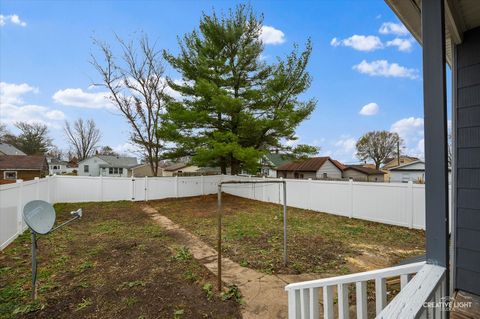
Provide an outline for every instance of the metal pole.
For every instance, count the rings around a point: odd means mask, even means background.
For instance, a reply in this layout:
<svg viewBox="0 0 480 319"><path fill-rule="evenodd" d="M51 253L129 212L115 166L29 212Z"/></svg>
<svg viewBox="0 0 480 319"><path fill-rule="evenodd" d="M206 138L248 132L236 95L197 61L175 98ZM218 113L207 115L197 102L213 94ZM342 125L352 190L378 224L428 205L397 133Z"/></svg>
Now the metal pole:
<svg viewBox="0 0 480 319"><path fill-rule="evenodd" d="M222 186L220 183L218 186L218 190L217 201L218 199L217 208L217 278L218 282L217 283L218 291L222 291L222 281L221 274L222 276L221 265L221 234L222 216L221 207L222 203L221 200Z"/></svg>
<svg viewBox="0 0 480 319"><path fill-rule="evenodd" d="M284 265L287 266L288 262L287 240L287 202L286 183L285 181L281 184L283 184L283 212L284 232Z"/></svg>
<svg viewBox="0 0 480 319"><path fill-rule="evenodd" d="M31 231L32 247L32 298L34 301L37 297L37 289L36 285L37 273L37 263L36 256L37 246L36 235L34 231Z"/></svg>

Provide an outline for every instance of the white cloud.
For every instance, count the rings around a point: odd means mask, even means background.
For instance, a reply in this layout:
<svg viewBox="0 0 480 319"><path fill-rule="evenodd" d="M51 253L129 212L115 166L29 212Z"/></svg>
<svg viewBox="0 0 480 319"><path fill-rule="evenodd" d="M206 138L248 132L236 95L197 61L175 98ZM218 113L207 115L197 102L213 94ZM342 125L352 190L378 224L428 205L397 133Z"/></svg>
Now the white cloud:
<svg viewBox="0 0 480 319"><path fill-rule="evenodd" d="M86 92L79 88L69 88L57 91L53 96L54 101L57 103L68 106L72 106L84 108L98 109L103 108L110 109L114 108L113 104L108 100L109 94L106 92L100 92L92 93Z"/></svg>
<svg viewBox="0 0 480 319"><path fill-rule="evenodd" d="M409 117L410 118L406 118L399 120L392 124L391 129L392 132L396 132L397 133L401 136L406 138L407 137L413 135L419 135L423 136L423 130L424 122L423 118L419 118Z"/></svg>
<svg viewBox="0 0 480 319"><path fill-rule="evenodd" d="M11 15L0 15L0 26L4 26L8 23L11 23L22 27L26 27L27 25L27 23L21 20L19 16L15 14Z"/></svg>
<svg viewBox="0 0 480 319"><path fill-rule="evenodd" d="M65 115L62 111L58 110L52 110L47 107L38 105L29 104L23 105L17 105L0 103L0 113L2 113L2 121L9 125L13 125L15 123L19 121L31 123L35 122L44 124L51 127L60 128L60 123L55 121L60 121L65 119Z"/></svg>
<svg viewBox="0 0 480 319"><path fill-rule="evenodd" d="M19 104L24 102L21 97L27 93L37 93L39 92L38 88L29 85L25 83L19 84L0 82L0 102L8 104Z"/></svg>
<svg viewBox="0 0 480 319"><path fill-rule="evenodd" d="M418 70L416 69L407 68L396 63L390 63L386 60L377 60L370 62L364 60L357 65L353 65L353 69L363 74L366 74L371 76L392 77L402 77L412 79L418 78Z"/></svg>
<svg viewBox="0 0 480 319"><path fill-rule="evenodd" d="M392 34L400 36L404 36L410 34L407 28L402 24L400 23L387 22L383 23L379 29L379 33L384 34Z"/></svg>
<svg viewBox="0 0 480 319"><path fill-rule="evenodd" d="M120 155L127 156L131 156L135 157L138 156L139 151L138 148L130 143L123 143L125 144L120 144L116 146L112 147L113 151Z"/></svg>
<svg viewBox="0 0 480 319"><path fill-rule="evenodd" d="M37 93L39 92L38 88L29 85L25 83L19 84L0 82L0 112L2 121L8 125L12 126L15 122L22 121L31 123L34 122L38 122L56 128L60 127L58 121L65 120L65 114L59 110L54 110L44 106L25 103L23 97L29 93Z"/></svg>
<svg viewBox="0 0 480 319"><path fill-rule="evenodd" d="M390 130L399 134L400 137L404 140L405 144L405 149L404 153L411 156L416 156L422 158L424 157L424 119L422 118L409 117L397 121L393 123Z"/></svg>
<svg viewBox="0 0 480 319"><path fill-rule="evenodd" d="M262 26L260 37L260 40L265 44L281 44L285 42L285 35L282 31L275 28L271 26Z"/></svg>
<svg viewBox="0 0 480 319"><path fill-rule="evenodd" d="M378 113L379 109L379 107L377 103L371 102L373 103L369 103L363 106L359 113L360 115L369 116L375 115Z"/></svg>
<svg viewBox="0 0 480 319"><path fill-rule="evenodd" d="M370 35L366 36L362 35L354 35L350 37L342 40L338 40L337 38L333 38L330 43L331 45L336 47L340 45L344 46L351 47L356 50L368 52L383 48L383 45L379 37Z"/></svg>
<svg viewBox="0 0 480 319"><path fill-rule="evenodd" d="M347 159L350 161L354 156L356 149L356 139L347 135L342 135L339 140L338 139L335 143L336 150L334 151L334 155L339 158L343 160Z"/></svg>
<svg viewBox="0 0 480 319"><path fill-rule="evenodd" d="M413 44L413 39L410 38L408 39L394 38L396 39L387 42L386 45L389 46L395 46L397 47L399 51L405 52L409 52L412 50Z"/></svg>

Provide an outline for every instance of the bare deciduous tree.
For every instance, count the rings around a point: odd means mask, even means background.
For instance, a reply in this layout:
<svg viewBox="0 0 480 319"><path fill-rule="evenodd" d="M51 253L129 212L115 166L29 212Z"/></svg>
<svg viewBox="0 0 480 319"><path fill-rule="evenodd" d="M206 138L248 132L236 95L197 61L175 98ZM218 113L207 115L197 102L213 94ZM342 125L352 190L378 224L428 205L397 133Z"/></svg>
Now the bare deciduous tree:
<svg viewBox="0 0 480 319"><path fill-rule="evenodd" d="M386 131L373 131L365 134L357 141L356 146L357 153L356 154L359 159L363 161L364 160L371 159L375 164L376 169L379 169L380 165L386 158L394 156L398 156L397 149L404 143L397 133Z"/></svg>
<svg viewBox="0 0 480 319"><path fill-rule="evenodd" d="M77 159L80 161L88 157L93 154L101 137L100 131L97 127L93 119L85 121L79 117L72 125L67 121L65 121L64 131L67 141L70 145L76 155Z"/></svg>
<svg viewBox="0 0 480 319"><path fill-rule="evenodd" d="M104 61L100 62L92 53L91 63L100 74L102 81L100 85L109 89L111 101L124 116L132 129L130 138L132 143L140 148L150 166L153 173L157 175L160 158L163 147L161 139L157 133L168 96L164 93L167 87L164 78L164 68L161 53L151 46L146 36L139 40L137 47L131 42L126 42L117 37L122 53L119 59L115 57L109 45L95 40Z"/></svg>

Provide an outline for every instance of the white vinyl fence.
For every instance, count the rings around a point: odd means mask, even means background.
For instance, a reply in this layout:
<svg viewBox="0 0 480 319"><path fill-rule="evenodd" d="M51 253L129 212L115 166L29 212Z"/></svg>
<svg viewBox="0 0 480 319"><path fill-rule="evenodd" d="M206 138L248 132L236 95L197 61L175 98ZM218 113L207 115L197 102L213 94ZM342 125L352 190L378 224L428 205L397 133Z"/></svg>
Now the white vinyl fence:
<svg viewBox="0 0 480 319"><path fill-rule="evenodd" d="M142 201L175 197L183 197L213 194L217 192L218 183L223 180L260 180L257 178L217 175L213 176L132 178L122 177L55 176L0 186L0 250L4 248L26 229L22 216L23 206L31 200L40 199L51 203L70 202L91 202L125 200ZM410 183L375 183L335 181L300 180L287 179L287 202L288 206L306 209L412 228L425 229L425 195L424 186ZM266 202L283 203L281 184L229 184L223 186L223 191L234 195Z"/></svg>

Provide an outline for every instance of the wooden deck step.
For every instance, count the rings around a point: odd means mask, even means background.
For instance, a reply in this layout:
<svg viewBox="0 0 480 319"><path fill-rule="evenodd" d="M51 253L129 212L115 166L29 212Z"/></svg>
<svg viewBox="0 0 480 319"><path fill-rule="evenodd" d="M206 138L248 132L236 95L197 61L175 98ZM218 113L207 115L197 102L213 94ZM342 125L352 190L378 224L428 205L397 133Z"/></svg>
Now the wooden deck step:
<svg viewBox="0 0 480 319"><path fill-rule="evenodd" d="M454 306L456 305L450 314L450 319L476 319L480 318L480 296L476 295L466 292L462 291L458 291L454 296L455 301ZM470 303L470 306L464 307L459 306L463 303L465 306L465 303Z"/></svg>

